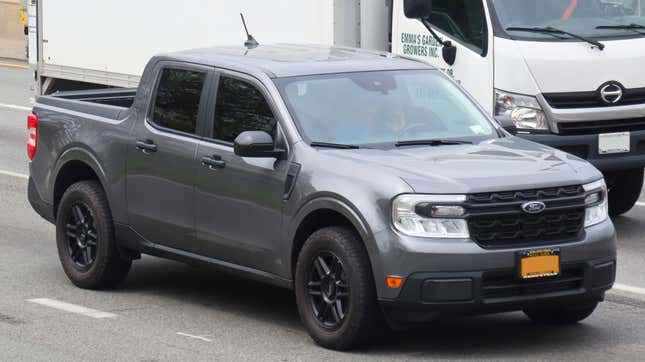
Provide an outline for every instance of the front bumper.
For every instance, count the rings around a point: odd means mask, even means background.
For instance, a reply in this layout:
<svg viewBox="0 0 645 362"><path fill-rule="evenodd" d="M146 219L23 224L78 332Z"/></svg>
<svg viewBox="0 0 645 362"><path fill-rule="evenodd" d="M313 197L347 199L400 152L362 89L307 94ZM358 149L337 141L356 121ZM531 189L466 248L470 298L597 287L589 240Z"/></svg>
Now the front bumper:
<svg viewBox="0 0 645 362"><path fill-rule="evenodd" d="M605 292L614 284L616 263L616 235L611 220L586 228L582 239L574 242L551 243L535 246L486 249L468 239L430 239L404 236L388 228L374 236L379 250L378 256L372 260L378 299L387 315L396 320L408 320L419 321L432 318L439 314L477 314L521 310L527 306L543 303L581 303L602 300ZM536 280L520 280L517 269L519 252L547 248L560 248L561 276ZM388 288L384 279L389 276L400 276L404 281L400 289Z"/></svg>
<svg viewBox="0 0 645 362"><path fill-rule="evenodd" d="M390 319L403 322L419 322L433 319L439 315L454 314L479 314L521 310L527 307L545 304L583 304L602 300L605 291L611 288L615 279L616 264L614 259L601 259L586 262L562 264L561 276L536 280L520 280L515 269L505 269L482 271L435 273L414 273L408 277L398 298L391 300L381 300L381 306Z"/></svg>
<svg viewBox="0 0 645 362"><path fill-rule="evenodd" d="M601 171L606 172L638 168L645 168L645 131L632 131L630 134L630 153L621 153L601 155L598 151L598 134L592 134L574 135L542 134L518 134L518 136L534 142L547 145L577 156L588 161Z"/></svg>

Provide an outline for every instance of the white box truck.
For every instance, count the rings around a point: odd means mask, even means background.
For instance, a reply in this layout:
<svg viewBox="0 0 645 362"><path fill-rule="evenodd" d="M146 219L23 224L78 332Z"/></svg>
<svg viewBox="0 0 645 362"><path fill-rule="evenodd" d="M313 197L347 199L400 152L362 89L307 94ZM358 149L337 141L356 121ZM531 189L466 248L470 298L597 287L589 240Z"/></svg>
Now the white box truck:
<svg viewBox="0 0 645 362"><path fill-rule="evenodd" d="M31 30L36 52L31 61L37 71L38 93L43 94L80 87L96 87L96 84L121 87L133 87L137 85L144 66L152 55L163 52L221 45L243 44L246 37L239 14L244 13L249 30L261 43L302 43L335 44L384 50L388 48L389 16L386 0L217 0L195 0L188 2L148 0L131 1L127 0L93 1L57 0L39 1L31 0L37 23Z"/></svg>
<svg viewBox="0 0 645 362"><path fill-rule="evenodd" d="M38 91L42 93L103 86L135 87L148 57L160 52L217 45L242 44L246 38L239 16L244 12L250 30L261 43L321 43L386 50L425 61L448 73L470 93L491 116L508 116L516 124L519 136L561 149L591 162L604 173L610 190L609 207L612 215L619 215L632 208L641 193L645 158L645 0L252 0L222 1L196 0L189 3L147 0L131 1L120 0L81 2L70 0L47 0L29 8L38 10L31 18L38 19L36 27L29 25L38 55L30 57L37 72Z"/></svg>

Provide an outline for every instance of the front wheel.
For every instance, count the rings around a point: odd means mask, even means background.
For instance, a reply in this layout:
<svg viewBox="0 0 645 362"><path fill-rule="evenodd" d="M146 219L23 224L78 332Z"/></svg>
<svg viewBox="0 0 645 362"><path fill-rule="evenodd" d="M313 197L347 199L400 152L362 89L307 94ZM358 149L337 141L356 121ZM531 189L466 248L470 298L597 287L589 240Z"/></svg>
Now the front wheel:
<svg viewBox="0 0 645 362"><path fill-rule="evenodd" d="M95 181L83 181L71 185L62 196L57 215L56 230L58 253L64 270L69 279L78 287L89 289L99 289L112 287L124 280L128 273L131 265L131 260L125 260L119 255L114 234L113 222L107 199L101 186Z"/></svg>
<svg viewBox="0 0 645 362"><path fill-rule="evenodd" d="M597 306L597 301L589 304L564 306L550 306L529 308L524 310L524 312L533 322L542 324L557 325L573 324L583 320L590 316L595 310Z"/></svg>
<svg viewBox="0 0 645 362"><path fill-rule="evenodd" d="M324 347L339 350L345 350L363 343L370 337L379 318L374 281L367 253L361 241L351 230L340 227L328 227L315 232L307 239L298 258L295 273L295 291L299 313L306 328L315 342Z"/></svg>
<svg viewBox="0 0 645 362"><path fill-rule="evenodd" d="M642 190L644 175L644 170L641 168L635 169L617 172L610 175L608 175L610 189L609 190L609 214L612 216L617 216L625 213L631 209L638 200Z"/></svg>

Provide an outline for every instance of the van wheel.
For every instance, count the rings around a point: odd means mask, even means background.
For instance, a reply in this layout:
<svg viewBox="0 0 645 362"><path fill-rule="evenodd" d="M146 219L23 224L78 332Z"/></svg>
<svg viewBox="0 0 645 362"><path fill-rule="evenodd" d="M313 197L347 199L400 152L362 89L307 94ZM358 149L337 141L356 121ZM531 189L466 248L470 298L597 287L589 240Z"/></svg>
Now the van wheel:
<svg viewBox="0 0 645 362"><path fill-rule="evenodd" d="M371 335L378 320L379 313L372 273L367 253L361 241L352 231L342 227L328 227L317 231L308 238L299 255L295 272L295 290L299 314L307 330L316 343L326 348L338 350L346 350L364 343Z"/></svg>
<svg viewBox="0 0 645 362"><path fill-rule="evenodd" d="M119 255L115 239L113 222L107 199L102 188L96 181L83 181L71 185L63 194L57 214L56 227L57 244L59 257L64 271L73 284L79 287L89 289L100 289L112 287L124 280L128 273L131 265L131 260L124 260Z"/></svg>
<svg viewBox="0 0 645 362"><path fill-rule="evenodd" d="M558 325L573 324L583 320L591 315L597 307L598 302L592 302L594 303L588 304L565 306L551 306L525 309L524 312L533 322L541 324Z"/></svg>
<svg viewBox="0 0 645 362"><path fill-rule="evenodd" d="M608 196L609 208L609 214L612 216L618 216L625 213L631 209L638 200L642 190L644 175L644 170L641 168L637 169L629 170L614 173L609 176L611 185Z"/></svg>

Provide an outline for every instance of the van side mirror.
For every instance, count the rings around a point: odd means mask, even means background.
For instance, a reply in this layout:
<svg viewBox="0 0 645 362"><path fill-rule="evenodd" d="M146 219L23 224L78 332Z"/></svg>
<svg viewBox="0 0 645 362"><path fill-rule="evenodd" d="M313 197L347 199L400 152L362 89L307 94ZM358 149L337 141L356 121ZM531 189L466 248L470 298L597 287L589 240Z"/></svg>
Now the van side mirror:
<svg viewBox="0 0 645 362"><path fill-rule="evenodd" d="M496 116L495 119L500 126L505 130L511 134L514 135L518 134L517 133L517 128L515 124L509 116Z"/></svg>
<svg viewBox="0 0 645 362"><path fill-rule="evenodd" d="M432 0L404 0L404 13L407 18L416 19L426 19L430 17L432 13Z"/></svg>
<svg viewBox="0 0 645 362"><path fill-rule="evenodd" d="M455 61L456 61L457 47L453 45L451 41L444 41L444 43L442 49L442 56L444 60L447 64L451 66L454 65Z"/></svg>
<svg viewBox="0 0 645 362"><path fill-rule="evenodd" d="M279 159L283 158L285 154L285 150L276 149L275 146L274 141L271 135L264 131L246 131L239 134L234 141L234 153L239 156L244 157L254 157L258 158L265 157L271 157Z"/></svg>

